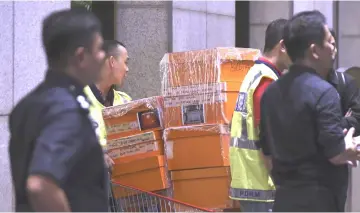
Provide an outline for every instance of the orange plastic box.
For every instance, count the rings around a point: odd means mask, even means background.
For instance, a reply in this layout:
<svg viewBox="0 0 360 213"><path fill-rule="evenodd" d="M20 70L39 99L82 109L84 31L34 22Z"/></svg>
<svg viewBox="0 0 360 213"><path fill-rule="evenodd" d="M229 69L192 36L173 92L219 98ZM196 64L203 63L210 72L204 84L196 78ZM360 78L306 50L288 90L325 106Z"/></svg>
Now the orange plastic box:
<svg viewBox="0 0 360 213"><path fill-rule="evenodd" d="M175 127L164 130L165 148L168 164L169 171L176 170L193 169L215 167L224 166L229 166L229 142L230 144L229 130L227 125L196 125L198 126L180 127Z"/></svg>
<svg viewBox="0 0 360 213"><path fill-rule="evenodd" d="M215 167L217 168L196 169L190 170L172 171L171 176L173 192L173 198L190 204L204 208L217 209L221 209L234 208L234 203L229 197L230 176L230 172L229 167Z"/></svg>
<svg viewBox="0 0 360 213"><path fill-rule="evenodd" d="M152 130L163 130L163 98L159 96L152 97L136 100L128 103L116 106L104 108L103 111L103 117L107 133L107 140L115 139L141 133Z"/></svg>
<svg viewBox="0 0 360 213"><path fill-rule="evenodd" d="M151 156L153 157L148 157L131 161L129 162L119 163L115 163L112 175L112 180L120 183L124 185L127 185L147 191L156 191L165 189L169 187L169 180L164 160L164 156ZM116 187L115 184L114 189L116 197L122 197L132 195L127 192Z"/></svg>
<svg viewBox="0 0 360 213"><path fill-rule="evenodd" d="M160 64L160 68L162 73L162 94L164 97L164 128L183 126L198 124L228 124L231 118L236 102L241 83L248 71L253 65L255 60L260 56L260 50L255 49L237 48L214 48L214 49L174 53L165 54Z"/></svg>

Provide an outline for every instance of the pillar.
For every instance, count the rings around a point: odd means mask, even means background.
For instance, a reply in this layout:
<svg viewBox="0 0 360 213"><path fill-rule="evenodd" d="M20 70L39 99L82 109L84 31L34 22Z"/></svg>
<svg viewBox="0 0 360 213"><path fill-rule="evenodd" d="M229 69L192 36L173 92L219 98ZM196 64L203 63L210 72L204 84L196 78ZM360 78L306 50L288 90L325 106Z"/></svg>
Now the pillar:
<svg viewBox="0 0 360 213"><path fill-rule="evenodd" d="M161 83L160 78L159 63L165 53L170 52L186 51L210 48L222 46L228 46L233 47L235 44L235 1L138 1L118 1L116 8L116 37L126 45L131 59L129 65L130 71L124 87L122 89L134 98L142 98L156 95L160 95L160 91Z"/></svg>
<svg viewBox="0 0 360 213"><path fill-rule="evenodd" d="M43 79L46 67L46 62L44 53L41 42L41 28L43 18L51 12L57 10L70 7L70 1L55 1L51 2L41 1L36 2L34 1L29 2L19 1L2 1L0 4L0 25L2 29L0 36L1 45L0 52L0 142L0 164L1 168L0 185L0 211L14 211L14 199L13 190L9 165L8 146L9 139L8 122L8 117L13 107L21 98L38 84Z"/></svg>

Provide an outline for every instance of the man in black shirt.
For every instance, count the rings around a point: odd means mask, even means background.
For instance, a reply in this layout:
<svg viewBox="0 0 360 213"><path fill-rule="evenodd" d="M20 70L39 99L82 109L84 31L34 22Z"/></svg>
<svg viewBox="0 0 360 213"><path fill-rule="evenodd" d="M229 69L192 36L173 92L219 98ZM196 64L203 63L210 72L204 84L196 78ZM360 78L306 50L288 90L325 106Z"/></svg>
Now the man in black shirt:
<svg viewBox="0 0 360 213"><path fill-rule="evenodd" d="M89 118L89 104L83 91L84 86L92 83L99 78L99 73L105 54L102 48L103 41L100 22L92 13L86 11L68 10L53 13L46 18L43 23L42 37L49 67L44 81L30 93L22 99L12 111L9 120L9 126L11 135L9 148L13 182L15 186L16 198L16 211L57 211L78 211L85 212L92 211L103 212L108 210L107 197L106 173L102 149L99 143Z"/></svg>
<svg viewBox="0 0 360 213"><path fill-rule="evenodd" d="M272 174L277 190L273 211L344 211L342 206L345 190L348 184L347 165L349 161L354 162L360 159L360 152L356 150L353 138L354 128L351 128L345 137L341 125L342 114L340 104L340 98L335 88L326 81L330 69L335 55L332 36L326 24L325 18L319 11L306 11L298 14L290 19L284 31L284 42L289 56L294 63L290 68L288 74L283 76L276 82L270 85L264 94L261 103L260 146L264 154L272 157Z"/></svg>
<svg viewBox="0 0 360 213"><path fill-rule="evenodd" d="M342 119L341 124L343 128L349 129L352 127L356 128L355 135L360 135L360 98L359 89L356 82L354 78L347 73L335 71L334 68L330 70L327 81L334 86L337 90L340 96L342 112L344 116ZM335 51L337 54L337 47L336 42L337 38L335 33L333 30L329 30L334 38L333 46L335 47Z"/></svg>

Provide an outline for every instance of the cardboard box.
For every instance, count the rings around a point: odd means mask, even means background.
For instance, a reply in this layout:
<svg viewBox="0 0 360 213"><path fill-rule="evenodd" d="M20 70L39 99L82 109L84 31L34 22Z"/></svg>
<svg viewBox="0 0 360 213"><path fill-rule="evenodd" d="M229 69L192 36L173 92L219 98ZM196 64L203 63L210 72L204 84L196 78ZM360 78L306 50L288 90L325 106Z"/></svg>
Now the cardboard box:
<svg viewBox="0 0 360 213"><path fill-rule="evenodd" d="M229 166L229 149L230 137L229 130L227 125L196 125L198 126L184 127L177 127L166 129L164 131L165 146L168 165L169 171L176 170L194 169L224 166Z"/></svg>
<svg viewBox="0 0 360 213"><path fill-rule="evenodd" d="M229 124L236 102L241 83L250 68L254 65L254 61L261 55L260 50L255 49L237 48L215 48L213 49L166 54L159 65L162 73L162 94L164 97L164 128L192 125L197 124Z"/></svg>
<svg viewBox="0 0 360 213"><path fill-rule="evenodd" d="M212 49L170 53L165 54L160 63L160 67L162 74L162 96L168 96L167 92L171 90L175 87L216 83L223 82L239 81L241 82L248 70L254 63L254 61L261 55L261 51L257 49L243 48L234 48L232 47L228 48L221 47Z"/></svg>
<svg viewBox="0 0 360 213"><path fill-rule="evenodd" d="M120 183L124 185L137 188L142 190L149 191L156 191L165 189L169 187L169 181L168 174L166 169L164 160L164 156L153 156L149 157L143 158L127 162L115 163L112 175L112 180ZM117 198L122 197L130 196L136 194L136 191L122 188L124 187L116 187L116 183L113 189Z"/></svg>
<svg viewBox="0 0 360 213"><path fill-rule="evenodd" d="M204 208L214 209L219 211L222 209L235 208L234 203L229 197L230 176L230 172L229 167L218 167L214 168L198 169L175 171L171 171L171 176L173 192L173 198L180 201Z"/></svg>
<svg viewBox="0 0 360 213"><path fill-rule="evenodd" d="M108 107L103 109L103 117L107 133L107 140L110 140L142 133L146 131L157 130L163 130L163 98L159 96L152 97L136 100L128 103L116 106Z"/></svg>
<svg viewBox="0 0 360 213"><path fill-rule="evenodd" d="M235 107L241 82L225 82L206 86L202 88L193 88L193 90L185 88L178 88L179 92L175 92L180 95L168 96L164 97L164 124L165 128L184 126L189 126L199 124L229 124ZM182 95L181 91L185 91L189 94Z"/></svg>

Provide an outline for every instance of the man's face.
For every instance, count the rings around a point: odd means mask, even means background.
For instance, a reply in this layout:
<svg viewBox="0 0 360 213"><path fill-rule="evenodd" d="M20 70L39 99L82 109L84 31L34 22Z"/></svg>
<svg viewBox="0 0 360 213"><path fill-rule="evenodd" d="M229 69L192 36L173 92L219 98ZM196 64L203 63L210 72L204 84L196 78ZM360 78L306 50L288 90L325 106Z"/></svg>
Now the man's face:
<svg viewBox="0 0 360 213"><path fill-rule="evenodd" d="M334 42L334 38L331 34L328 27L325 25L324 27L325 31L325 35L322 46L315 44L314 50L313 54L315 59L317 60L318 66L320 70L318 71L320 72L326 76L328 71L333 68L333 62L335 58L336 53L336 49L333 45L335 41Z"/></svg>
<svg viewBox="0 0 360 213"><path fill-rule="evenodd" d="M125 77L126 77L129 70L128 65L128 59L129 61L128 53L125 47L119 45L118 48L119 55L112 58L112 64L111 68L112 74L114 81L114 83L120 86L123 84Z"/></svg>
<svg viewBox="0 0 360 213"><path fill-rule="evenodd" d="M85 80L85 83L90 84L91 84L100 80L101 74L101 67L104 61L105 55L105 53L103 49L103 39L100 33L95 33L94 36L93 42L90 48L85 49L81 63L82 74Z"/></svg>
<svg viewBox="0 0 360 213"><path fill-rule="evenodd" d="M332 36L331 40L331 44L332 44L334 49L333 52L333 56L332 57L334 61L335 61L337 54L336 40L335 39L332 35L331 38Z"/></svg>

